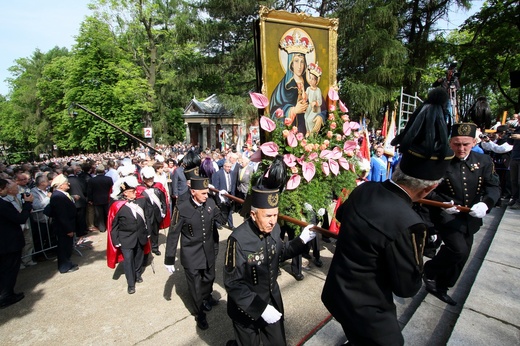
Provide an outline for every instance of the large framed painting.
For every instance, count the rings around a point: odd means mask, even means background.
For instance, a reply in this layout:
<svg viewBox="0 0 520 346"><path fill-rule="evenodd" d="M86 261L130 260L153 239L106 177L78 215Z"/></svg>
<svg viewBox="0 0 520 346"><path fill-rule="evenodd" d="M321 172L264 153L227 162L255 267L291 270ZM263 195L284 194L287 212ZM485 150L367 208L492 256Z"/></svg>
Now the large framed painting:
<svg viewBox="0 0 520 346"><path fill-rule="evenodd" d="M297 126L300 133L317 132L326 119L327 115L327 94L330 87L336 87L337 57L337 39L338 19L332 18L313 17L304 13L291 13L284 11L273 10L263 6L260 8L259 25L259 47L261 62L261 91L269 100L269 105L266 111L272 118L282 118L282 111L285 122Z"/></svg>

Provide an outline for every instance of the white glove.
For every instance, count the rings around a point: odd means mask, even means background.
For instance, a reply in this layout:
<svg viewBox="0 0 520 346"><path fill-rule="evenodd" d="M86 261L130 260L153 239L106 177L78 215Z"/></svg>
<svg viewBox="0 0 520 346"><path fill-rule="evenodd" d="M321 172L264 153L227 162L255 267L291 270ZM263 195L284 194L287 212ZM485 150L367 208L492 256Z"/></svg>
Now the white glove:
<svg viewBox="0 0 520 346"><path fill-rule="evenodd" d="M312 205L308 204L310 203L305 202L303 205L304 209L307 211L312 211L313 209Z"/></svg>
<svg viewBox="0 0 520 346"><path fill-rule="evenodd" d="M310 229L315 226L312 224L308 224L303 230L300 235L300 237L305 244L307 243L316 237L316 233Z"/></svg>
<svg viewBox="0 0 520 346"><path fill-rule="evenodd" d="M320 208L317 212L318 217L319 216L323 216L324 215L326 211L325 208Z"/></svg>
<svg viewBox="0 0 520 346"><path fill-rule="evenodd" d="M459 211L456 206L452 206L454 207L446 208L444 210L446 213L451 215L460 213L460 209ZM449 202L442 202L445 204L452 205L454 204L453 200Z"/></svg>
<svg viewBox="0 0 520 346"><path fill-rule="evenodd" d="M267 323L271 324L275 323L281 319L282 314L275 308L272 305L268 304L261 316Z"/></svg>
<svg viewBox="0 0 520 346"><path fill-rule="evenodd" d="M222 203L226 203L227 202L227 198L222 195L227 194L229 193L225 190L220 190L219 193L219 198Z"/></svg>
<svg viewBox="0 0 520 346"><path fill-rule="evenodd" d="M214 185L210 184L208 184L208 186L210 189L214 189L215 188Z"/></svg>
<svg viewBox="0 0 520 346"><path fill-rule="evenodd" d="M170 274L170 275L174 273L175 271L175 269L174 265L165 265L165 266L167 270Z"/></svg>
<svg viewBox="0 0 520 346"><path fill-rule="evenodd" d="M487 205L483 202L476 203L478 204L473 205L469 214L470 215L477 218L482 218L485 216L488 209Z"/></svg>

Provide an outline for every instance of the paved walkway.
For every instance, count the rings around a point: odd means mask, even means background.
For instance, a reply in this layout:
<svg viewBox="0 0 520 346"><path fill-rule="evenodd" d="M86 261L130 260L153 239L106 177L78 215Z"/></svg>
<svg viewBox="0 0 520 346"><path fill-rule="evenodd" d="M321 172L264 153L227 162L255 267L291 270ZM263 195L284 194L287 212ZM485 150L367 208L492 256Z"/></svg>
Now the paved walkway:
<svg viewBox="0 0 520 346"><path fill-rule="evenodd" d="M73 261L80 265L80 270L69 274L58 274L55 260L42 261L38 265L21 271L16 289L25 293L26 298L19 303L0 311L0 345L155 345L159 344L178 345L225 345L226 341L233 338L232 324L226 313L226 295L222 280L223 254L229 230L224 229L221 234L215 293L222 302L208 313L209 330L203 331L196 328L194 317L189 313L187 288L183 270L178 265L176 274L169 276L162 263L163 257L156 257L153 266L148 266L143 276L145 282L138 284L136 294L128 296L122 268L110 269L105 265L106 233L93 233L91 237L93 249L82 249L83 256L73 255ZM477 235L471 259L459 283L451 292L460 305L455 309L426 294L423 288L414 298L405 299L395 298L407 345L520 345L520 281L519 228L520 211L506 210L501 223L502 209L496 208L485 218L485 225ZM329 319L329 314L321 302L320 295L335 245L323 243L321 254L325 266L317 268L304 259L304 281L297 282L289 273L290 261L285 264L279 279L285 306L287 340L289 345L340 345L346 340L337 322ZM235 217L235 225L241 222L240 217ZM163 234L160 243L166 242ZM491 250L486 252L492 240Z"/></svg>

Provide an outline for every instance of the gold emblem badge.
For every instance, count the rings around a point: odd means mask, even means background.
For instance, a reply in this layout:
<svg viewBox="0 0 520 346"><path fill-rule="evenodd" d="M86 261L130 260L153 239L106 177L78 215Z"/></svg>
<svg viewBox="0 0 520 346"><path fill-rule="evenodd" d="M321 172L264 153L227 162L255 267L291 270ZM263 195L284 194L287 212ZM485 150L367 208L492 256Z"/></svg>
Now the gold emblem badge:
<svg viewBox="0 0 520 346"><path fill-rule="evenodd" d="M460 136L469 136L471 135L471 131L472 129L470 125L466 124L461 124L458 128L458 130L457 131Z"/></svg>
<svg viewBox="0 0 520 346"><path fill-rule="evenodd" d="M203 186L204 188L208 188L209 187L209 183L208 179L204 179L203 182Z"/></svg>
<svg viewBox="0 0 520 346"><path fill-rule="evenodd" d="M267 199L267 202L270 206L275 207L278 205L278 197L279 199L278 193L273 193L275 194L270 194Z"/></svg>

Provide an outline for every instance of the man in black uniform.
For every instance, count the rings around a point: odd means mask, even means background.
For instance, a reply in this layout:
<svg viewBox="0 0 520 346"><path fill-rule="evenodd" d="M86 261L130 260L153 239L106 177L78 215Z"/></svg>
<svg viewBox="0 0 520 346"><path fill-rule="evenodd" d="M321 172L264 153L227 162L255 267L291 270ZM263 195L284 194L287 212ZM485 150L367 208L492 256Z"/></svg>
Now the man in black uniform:
<svg viewBox="0 0 520 346"><path fill-rule="evenodd" d="M191 197L187 200L179 200L173 212L173 219L167 238L165 264L168 271L173 274L178 241L182 234L180 261L185 270L186 279L191 297L198 327L203 330L208 328L205 311L211 310L211 306L218 303L211 295L212 285L215 278L215 254L212 227L215 220L221 222L225 221L213 199L208 199L209 183L207 178L193 177L190 181L190 189Z"/></svg>
<svg viewBox="0 0 520 346"><path fill-rule="evenodd" d="M264 190L257 188L252 188L252 204L250 216L244 223L235 229L228 239L226 254L224 276L224 282L228 297L228 314L232 320L237 344L242 345L272 345L282 346L286 344L285 334L283 322L283 305L280 290L277 281L279 263L287 259L301 254L306 248L305 244L315 237L315 232L310 230L313 225L307 226L302 232L300 236L285 244L280 237L280 227L277 223L279 190Z"/></svg>
<svg viewBox="0 0 520 346"><path fill-rule="evenodd" d="M128 176L119 180L114 188L120 191L116 194L120 197L110 207L107 224L111 242L115 248L119 248L124 258L123 266L128 286L127 291L130 294L135 293L135 282L139 283L143 282L142 275L142 267L144 259L144 248L150 236L150 227L149 222L153 217L145 198L136 198L136 188L139 184L135 176Z"/></svg>
<svg viewBox="0 0 520 346"><path fill-rule="evenodd" d="M365 182L354 189L347 200L337 209L336 216L341 224L335 251L322 293L322 301L337 321L341 324L350 345L370 346L374 345L395 346L404 344L393 300L393 294L402 297L410 297L416 294L421 286L423 251L427 227L422 219L412 208L412 203L426 196L439 184L453 155L449 148L443 109L447 95L443 91L440 100L425 104L415 117L415 124L407 125L408 132L399 137L402 159L390 179L383 182ZM377 213L382 209L386 213Z"/></svg>
<svg viewBox="0 0 520 346"><path fill-rule="evenodd" d="M494 170L493 163L489 156L471 151L472 147L476 144L476 125L472 123L459 123L452 127L450 146L455 153L446 172L444 181L435 189L429 198L439 201L446 202L452 201L456 204L471 208L470 213L462 213L455 207L442 210L433 207L430 212L430 216L444 243L434 258L425 264L424 280L427 291L443 301L451 305L457 304L447 293L448 288L455 285L469 256L473 242L473 236L479 229L482 224L482 219L488 211L492 209L500 197L499 179Z"/></svg>

